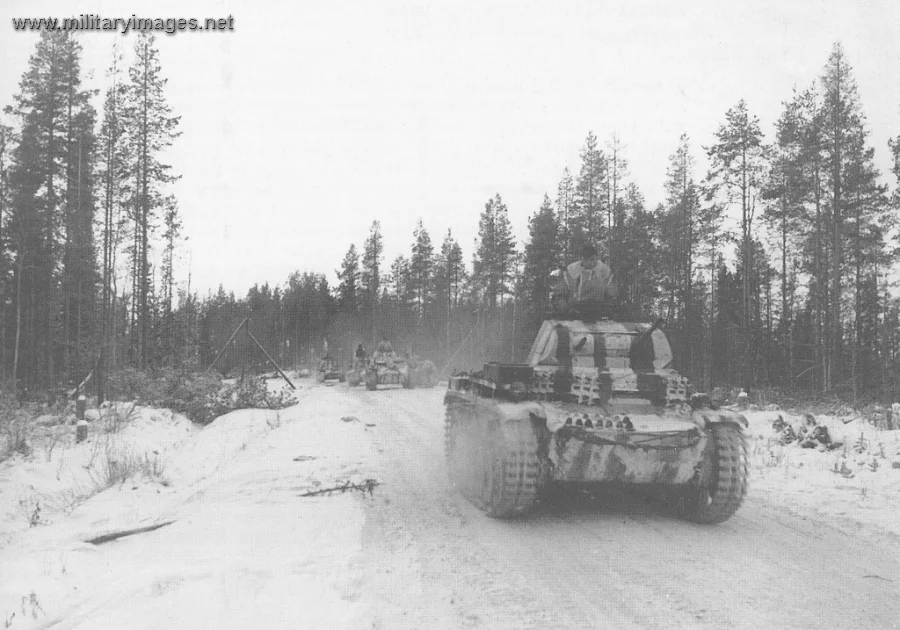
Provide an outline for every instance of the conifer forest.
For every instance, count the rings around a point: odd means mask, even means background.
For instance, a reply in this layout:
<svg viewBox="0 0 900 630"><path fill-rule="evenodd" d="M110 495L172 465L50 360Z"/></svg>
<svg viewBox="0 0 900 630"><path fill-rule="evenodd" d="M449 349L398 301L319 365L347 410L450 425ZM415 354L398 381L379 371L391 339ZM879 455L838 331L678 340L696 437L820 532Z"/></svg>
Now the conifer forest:
<svg viewBox="0 0 900 630"><path fill-rule="evenodd" d="M672 140L662 199L649 199L629 177L629 144L596 113L605 134L566 139L579 148L579 162L545 175L556 187L533 199L525 241L517 240L502 189L476 207L456 209L479 228L475 243L461 243L453 232L432 235L423 219L409 226L408 251L392 257L385 252L380 211L374 208L365 242L343 244L340 268L298 269L286 278L263 278L243 296L221 289L204 295L191 288L190 277L176 277L175 259L184 249L178 194L180 174L167 163L166 150L178 141L186 120L170 106L158 39L146 33L122 41L105 68L84 68L79 39L65 32L42 32L15 94L5 96L0 139L0 377L6 388L27 395L83 384L102 399L108 376L122 370L205 370L246 317L254 337L281 366L310 366L326 352L348 363L358 342L370 349L384 335L400 350L432 359L444 375L491 360L522 361L550 304L550 273L575 260L582 243L594 244L617 278L622 312L633 318L664 318L678 370L703 388L738 387L887 402L900 396L900 294L898 290L898 211L900 207L900 129L887 148L873 145L854 76L852 52L838 44L823 53L820 72L782 99L781 112L764 112L776 124L765 129L750 104L741 99L710 124L715 143L701 147L687 132ZM215 367L225 373L249 364L267 370L265 357L252 342L238 335ZM100 95L82 86L86 72L103 73L106 88ZM876 169L875 150L893 155L892 173Z"/></svg>

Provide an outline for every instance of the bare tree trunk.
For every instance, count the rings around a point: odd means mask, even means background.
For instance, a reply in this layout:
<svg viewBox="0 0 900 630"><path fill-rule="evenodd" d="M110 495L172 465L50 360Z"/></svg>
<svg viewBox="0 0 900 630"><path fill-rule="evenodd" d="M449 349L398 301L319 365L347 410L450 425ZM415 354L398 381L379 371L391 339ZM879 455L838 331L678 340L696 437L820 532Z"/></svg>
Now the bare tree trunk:
<svg viewBox="0 0 900 630"><path fill-rule="evenodd" d="M54 306L53 276L54 272L53 255L54 251L53 244L55 231L54 216L56 208L55 181L55 146L56 124L55 112L56 104L54 87L55 79L57 45L54 45L52 59L50 64L51 72L49 83L50 87L50 104L48 108L48 146L47 179L46 239L45 283L46 301L41 309L42 313L43 361L43 382L48 385L53 382L53 372L52 349L53 332L51 325Z"/></svg>
<svg viewBox="0 0 900 630"><path fill-rule="evenodd" d="M12 377L14 384L17 384L18 376L19 354L21 339L21 306L22 278L23 268L20 260L18 266L16 282L16 326L14 350ZM19 254L23 253L23 250L20 243Z"/></svg>
<svg viewBox="0 0 900 630"><path fill-rule="evenodd" d="M839 385L841 378L842 333L841 318L841 230L843 221L841 204L842 190L841 170L842 164L842 141L840 125L840 116L834 114L834 151L832 171L833 177L832 199L833 203L832 214L832 256L831 265L832 269L831 314L831 326L832 366L830 384L832 390ZM838 83L836 92L838 101L840 100L840 66L837 75Z"/></svg>

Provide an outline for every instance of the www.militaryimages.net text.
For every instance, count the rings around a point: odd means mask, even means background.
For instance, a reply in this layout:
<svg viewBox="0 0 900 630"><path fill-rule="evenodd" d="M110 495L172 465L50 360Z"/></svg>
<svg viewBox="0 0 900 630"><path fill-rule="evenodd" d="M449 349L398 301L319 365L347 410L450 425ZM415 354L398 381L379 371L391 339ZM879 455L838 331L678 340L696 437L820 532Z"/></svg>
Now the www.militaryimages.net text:
<svg viewBox="0 0 900 630"><path fill-rule="evenodd" d="M77 17L65 18L46 17L38 18L12 18L13 30L20 31L115 31L127 34L132 31L159 31L170 35L180 31L234 31L234 19L232 15L221 18L141 18L134 14L129 18L105 18L95 14L83 14Z"/></svg>

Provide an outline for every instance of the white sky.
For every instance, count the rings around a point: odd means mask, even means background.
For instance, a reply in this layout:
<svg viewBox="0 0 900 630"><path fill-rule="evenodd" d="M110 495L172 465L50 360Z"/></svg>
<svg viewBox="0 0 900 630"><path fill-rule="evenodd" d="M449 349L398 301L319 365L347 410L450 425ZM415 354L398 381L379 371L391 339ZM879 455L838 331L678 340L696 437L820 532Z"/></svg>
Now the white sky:
<svg viewBox="0 0 900 630"><path fill-rule="evenodd" d="M744 97L768 136L793 86L806 87L821 73L835 40L841 40L854 71L880 169L889 170L887 139L900 133L900 4L896 0L723 2L579 2L473 1L239 2L39 2L0 0L0 107L10 103L37 37L12 30L11 17L70 17L89 10L103 17L234 17L234 32L183 32L158 36L170 104L182 118L182 135L170 153L188 241L179 280L185 284L188 249L192 255L193 288L204 292L221 284L241 295L255 282L281 284L295 268L334 273L351 242L361 247L373 218L381 220L386 247L385 268L399 252L408 255L416 220L421 216L437 248L450 227L470 259L480 211L488 198L498 191L507 204L520 243L527 234L527 217L539 207L545 191L553 197L564 167L577 174L579 149L590 129L605 143L615 131L624 143L631 173L652 207L662 199L666 166L681 133L690 135L701 176L707 168L701 146L709 144L727 109ZM100 88L116 36L130 47L134 37L96 31L82 36L84 69L94 71L93 85Z"/></svg>

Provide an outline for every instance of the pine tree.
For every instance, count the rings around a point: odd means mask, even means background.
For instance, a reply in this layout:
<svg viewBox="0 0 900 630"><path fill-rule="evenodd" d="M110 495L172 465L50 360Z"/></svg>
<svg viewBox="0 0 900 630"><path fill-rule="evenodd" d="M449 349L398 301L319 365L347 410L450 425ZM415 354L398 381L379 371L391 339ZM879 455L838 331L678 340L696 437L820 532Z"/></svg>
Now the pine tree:
<svg viewBox="0 0 900 630"><path fill-rule="evenodd" d="M9 167L14 139L12 128L0 123L0 299L0 340L0 382L6 383L7 357L7 340L8 330L7 323L9 319L6 306L10 292L6 285L9 269L9 260L7 254L7 243L9 239L7 232L9 220L10 193L9 188Z"/></svg>
<svg viewBox="0 0 900 630"><path fill-rule="evenodd" d="M581 166L575 188L575 201L577 210L578 224L576 232L580 229L583 242L594 243L600 243L604 242L605 229L604 224L604 215L607 193L607 163L604 154L597 147L597 137L590 131L580 152Z"/></svg>
<svg viewBox="0 0 900 630"><path fill-rule="evenodd" d="M749 113L746 102L742 98L737 105L726 112L726 121L716 132L717 143L706 149L712 166L708 179L713 190L719 191L729 199L736 195L740 201L740 258L743 269L748 270L754 268L753 253L754 226L758 197L764 183L766 159L766 151L758 119ZM743 385L748 386L750 378L750 358L752 343L752 330L756 317L752 311L750 273L744 273L742 296L742 325L743 348L741 365L747 369L741 378Z"/></svg>
<svg viewBox="0 0 900 630"><path fill-rule="evenodd" d="M624 154L625 148L617 133L613 133L607 144L608 153L606 182L608 191L606 203L607 213L607 244L608 260L612 262L618 259L622 253L616 246L620 240L624 219L624 209L621 198L625 185L625 179L628 174L628 162Z"/></svg>
<svg viewBox="0 0 900 630"><path fill-rule="evenodd" d="M473 280L484 298L485 303L493 310L506 294L510 294L515 254L515 245L506 207L498 193L486 203L479 222L479 231L473 268Z"/></svg>
<svg viewBox="0 0 900 630"><path fill-rule="evenodd" d="M116 335L113 302L115 294L116 252L121 243L121 233L118 229L121 219L122 198L120 184L126 158L123 136L125 132L124 120L122 112L125 89L122 79L123 60L118 48L114 43L113 60L107 74L110 84L105 95L102 121L98 140L97 179L102 187L100 196L103 209L101 280L102 284L100 306L100 352L96 380L97 384L98 402L105 401L106 375L114 366L111 355Z"/></svg>
<svg viewBox="0 0 900 630"><path fill-rule="evenodd" d="M409 278L410 286L418 319L420 324L425 315L427 308L432 300L434 263L433 258L433 248L430 237L420 218L413 233L414 239L411 256L409 262Z"/></svg>
<svg viewBox="0 0 900 630"><path fill-rule="evenodd" d="M451 346L453 318L454 310L459 308L462 289L466 279L466 272L463 259L463 252L457 241L453 237L449 228L442 244L440 253L437 259L435 274L435 284L437 297L444 306L445 328L445 349L448 353ZM459 328L458 321L455 328Z"/></svg>
<svg viewBox="0 0 900 630"><path fill-rule="evenodd" d="M182 225L178 210L177 202L171 194L165 200L163 240L165 244L162 262L162 288L163 346L163 356L171 357L172 362L175 358L174 336L174 314L173 310L174 290L174 272L176 253L176 245L181 233Z"/></svg>
<svg viewBox="0 0 900 630"><path fill-rule="evenodd" d="M830 295L828 260L830 241L827 237L827 221L825 199L826 176L823 152L825 138L820 99L815 88L809 88L797 96L797 114L800 119L801 139L798 158L804 199L806 233L802 259L803 269L811 276L809 288L811 339L813 349L811 372L814 384L827 390L832 354L829 339L829 309Z"/></svg>
<svg viewBox="0 0 900 630"><path fill-rule="evenodd" d="M896 207L900 208L900 134L894 138L888 139L888 146L891 152L892 160L892 173L897 181L898 187L893 190L892 201Z"/></svg>
<svg viewBox="0 0 900 630"><path fill-rule="evenodd" d="M620 287L620 297L626 309L636 318L645 317L655 310L659 296L659 288L663 276L660 240L658 217L646 209L644 197L634 183L627 185L620 203L624 206L624 219L619 247L620 254L614 262L616 266L614 270Z"/></svg>
<svg viewBox="0 0 900 630"><path fill-rule="evenodd" d="M694 269L693 255L698 241L696 225L699 208L698 190L694 180L694 161L690 153L689 139L686 134L682 134L676 151L670 158L665 187L667 198L666 210L670 216L669 221L671 228L667 233L667 238L669 254L670 302L676 305L675 318L690 320L690 306L693 300L692 291L692 284Z"/></svg>
<svg viewBox="0 0 900 630"><path fill-rule="evenodd" d="M89 101L95 92L80 90L80 46L73 38L66 41L65 58L68 91L66 97L66 196L62 221L64 232L62 272L61 276L62 304L61 322L63 337L61 370L73 380L81 381L91 369L93 362L92 351L96 274L93 232L94 210L94 165L95 145L94 128L97 114Z"/></svg>
<svg viewBox="0 0 900 630"><path fill-rule="evenodd" d="M369 235L364 244L362 260L362 269L360 277L360 282L363 295L363 316L369 320L371 331L371 341L375 344L378 316L378 302L382 287L381 261L383 256L383 240L379 221L375 220L371 226Z"/></svg>
<svg viewBox="0 0 900 630"><path fill-rule="evenodd" d="M794 341L793 326L798 268L795 257L790 252L800 250L800 237L804 213L803 202L807 195L808 184L804 176L802 159L804 126L802 103L795 92L794 99L785 103L783 112L776 124L776 141L771 157L768 180L764 194L767 201L763 217L774 235L780 255L781 312L779 326L783 365L782 382L790 387L795 371Z"/></svg>
<svg viewBox="0 0 900 630"><path fill-rule="evenodd" d="M359 264L359 256L355 245L351 244L342 262L341 268L337 273L340 282L337 291L338 305L346 312L355 314L358 310L359 306L358 299L358 291L360 275Z"/></svg>
<svg viewBox="0 0 900 630"><path fill-rule="evenodd" d="M577 252L577 245L583 238L577 218L574 183L568 168L564 168L563 176L558 185L556 203L556 213L560 225L559 234L559 248L563 264L573 262Z"/></svg>
<svg viewBox="0 0 900 630"><path fill-rule="evenodd" d="M15 337L13 351L13 375L28 385L56 383L58 359L65 359L69 347L65 336L89 319L89 314L82 309L83 320L71 314L88 305L93 290L92 279L83 266L92 266L91 218L93 210L89 153L93 142L93 111L89 102L90 94L80 88L80 45L66 33L43 31L20 83L14 106L6 110L18 119L21 129L9 171L10 209L7 230L11 237L7 244L14 266L14 287ZM75 281L82 276L84 281L79 290ZM73 301L60 299L63 293Z"/></svg>
<svg viewBox="0 0 900 630"><path fill-rule="evenodd" d="M124 118L129 156L128 164L124 172L125 189L130 193L130 208L134 231L132 250L133 290L132 343L133 358L140 369L146 366L148 329L146 324L150 316L148 299L151 291L150 261L151 234L158 211L162 210L165 196L162 189L177 179L171 172L171 167L161 161L162 153L180 134L177 129L181 117L173 116L164 94L167 79L162 77L158 50L155 46L155 37L144 32L139 35L134 48L135 59L129 69L129 81L126 87L122 114Z"/></svg>
<svg viewBox="0 0 900 630"><path fill-rule="evenodd" d="M416 323L411 321L414 299L414 295L411 289L410 268L409 261L404 255L398 255L391 264L388 295L391 302L391 306L394 310L394 315L391 319L403 329L414 327Z"/></svg>
<svg viewBox="0 0 900 630"><path fill-rule="evenodd" d="M836 42L820 80L822 89L821 122L824 140L821 147L829 194L825 201L831 217L830 242L830 268L831 292L830 315L830 342L832 358L829 383L833 389L843 381L843 314L842 309L844 264L850 262L853 281L854 338L851 361L851 384L856 395L859 389L859 348L864 326L863 318L864 284L872 285L871 274L877 275L872 266L879 264L884 235L881 225L886 217L886 190L877 183L880 176L873 164L874 151L866 144L868 133L851 67L840 44ZM844 243L849 238L849 249Z"/></svg>
<svg viewBox="0 0 900 630"><path fill-rule="evenodd" d="M525 244L523 277L525 294L532 309L539 313L550 308L550 273L559 269L562 263L557 247L559 236L559 223L552 207L550 198L545 194L542 205L529 220L529 241Z"/></svg>

